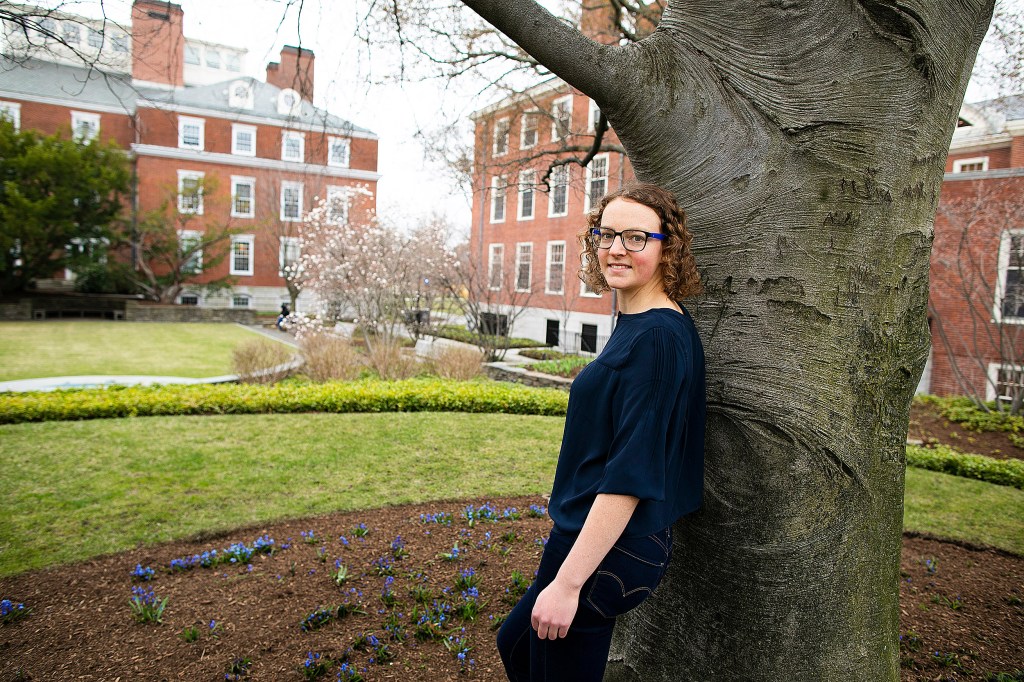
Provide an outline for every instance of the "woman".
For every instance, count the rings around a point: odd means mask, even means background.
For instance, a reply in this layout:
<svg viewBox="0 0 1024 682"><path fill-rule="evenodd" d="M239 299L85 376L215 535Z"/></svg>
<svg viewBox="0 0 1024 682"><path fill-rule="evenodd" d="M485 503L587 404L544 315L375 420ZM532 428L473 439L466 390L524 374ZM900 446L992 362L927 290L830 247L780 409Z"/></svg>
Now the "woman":
<svg viewBox="0 0 1024 682"><path fill-rule="evenodd" d="M705 406L704 355L691 315L677 302L700 291L700 282L690 247L692 237L685 225L685 216L671 193L654 185L636 184L606 196L588 217L588 229L580 238L586 255L580 276L593 290L617 290L619 322L602 353L579 374L573 384L549 508L554 524L534 583L506 619L498 634L498 646L510 682L602 680L616 616L637 606L657 587L667 567L672 547L671 524L699 507L702 495Z"/></svg>

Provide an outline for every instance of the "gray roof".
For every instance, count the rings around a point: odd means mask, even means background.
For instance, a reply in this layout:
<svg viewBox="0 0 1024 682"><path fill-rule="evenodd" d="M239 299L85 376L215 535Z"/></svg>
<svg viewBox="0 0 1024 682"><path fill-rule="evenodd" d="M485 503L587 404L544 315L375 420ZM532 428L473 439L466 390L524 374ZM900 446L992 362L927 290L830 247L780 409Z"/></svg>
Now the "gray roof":
<svg viewBox="0 0 1024 682"><path fill-rule="evenodd" d="M1018 94L992 99L982 101L968 104L975 109L982 111L995 112L999 114L1006 120L1019 120L1024 119L1024 94Z"/></svg>
<svg viewBox="0 0 1024 682"><path fill-rule="evenodd" d="M297 123L370 136L375 134L302 100L298 117L278 114L277 103L281 88L249 77L240 77L211 85L191 86L170 90L134 85L127 75L33 59L14 60L7 56L0 56L0 96L14 97L18 95L72 99L86 106L90 104L122 109L127 113L134 113L139 101L196 108L218 113L228 119L238 116L255 116L293 124ZM254 109L231 108L228 103L228 87L241 80L252 84L254 95Z"/></svg>

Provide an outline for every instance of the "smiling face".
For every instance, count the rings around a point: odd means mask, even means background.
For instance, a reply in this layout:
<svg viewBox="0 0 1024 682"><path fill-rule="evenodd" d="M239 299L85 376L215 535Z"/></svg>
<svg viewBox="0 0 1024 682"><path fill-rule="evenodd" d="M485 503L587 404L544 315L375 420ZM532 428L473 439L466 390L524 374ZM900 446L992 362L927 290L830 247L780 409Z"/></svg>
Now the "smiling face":
<svg viewBox="0 0 1024 682"><path fill-rule="evenodd" d="M610 287L633 299L664 296L661 265L662 242L650 238L641 252L626 251L620 237L616 237L609 249L598 249L597 253L603 275ZM651 208L624 198L616 198L606 206L601 217L600 227L620 231L630 229L637 229L653 233L661 233L661 222L657 213Z"/></svg>

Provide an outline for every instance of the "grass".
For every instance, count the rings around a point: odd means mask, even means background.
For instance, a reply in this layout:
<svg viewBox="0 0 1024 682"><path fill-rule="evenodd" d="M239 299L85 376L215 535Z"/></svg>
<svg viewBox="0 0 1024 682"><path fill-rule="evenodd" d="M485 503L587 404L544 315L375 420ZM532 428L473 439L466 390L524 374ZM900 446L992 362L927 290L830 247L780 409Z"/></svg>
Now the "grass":
<svg viewBox="0 0 1024 682"><path fill-rule="evenodd" d="M61 376L90 375L159 375L201 378L231 373L231 350L239 344L259 337L251 330L236 324L163 323L84 321L52 321L48 322L5 322L0 325L0 381Z"/></svg>
<svg viewBox="0 0 1024 682"><path fill-rule="evenodd" d="M909 530L925 532L941 537L960 539L978 543L991 545L1024 555L1024 491L1017 489L915 468L907 468L904 519L904 527Z"/></svg>
<svg viewBox="0 0 1024 682"><path fill-rule="evenodd" d="M384 414L323 414L145 418L0 426L0 499L4 499L4 514L0 516L0 576L126 549L141 543L151 543L287 518L395 504L458 498L542 493L549 490L563 424L563 418L427 413L392 413Z"/></svg>
<svg viewBox="0 0 1024 682"><path fill-rule="evenodd" d="M76 560L135 546L284 519L391 504L460 498L543 493L549 490L564 419L557 417L423 413L315 414L142 418L0 426L0 495L5 502L0 521L0 576ZM1024 555L1023 491L928 471L908 469L904 527L945 537L995 545Z"/></svg>

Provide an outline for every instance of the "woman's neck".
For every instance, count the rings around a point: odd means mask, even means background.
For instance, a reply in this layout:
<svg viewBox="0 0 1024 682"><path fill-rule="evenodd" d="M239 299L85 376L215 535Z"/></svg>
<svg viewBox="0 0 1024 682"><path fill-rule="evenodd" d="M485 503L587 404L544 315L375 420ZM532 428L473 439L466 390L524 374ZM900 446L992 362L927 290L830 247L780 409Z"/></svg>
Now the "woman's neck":
<svg viewBox="0 0 1024 682"><path fill-rule="evenodd" d="M619 291L617 295L618 312L625 314L636 314L657 308L666 308L681 312L681 308L665 294L663 290L655 292L633 292Z"/></svg>

